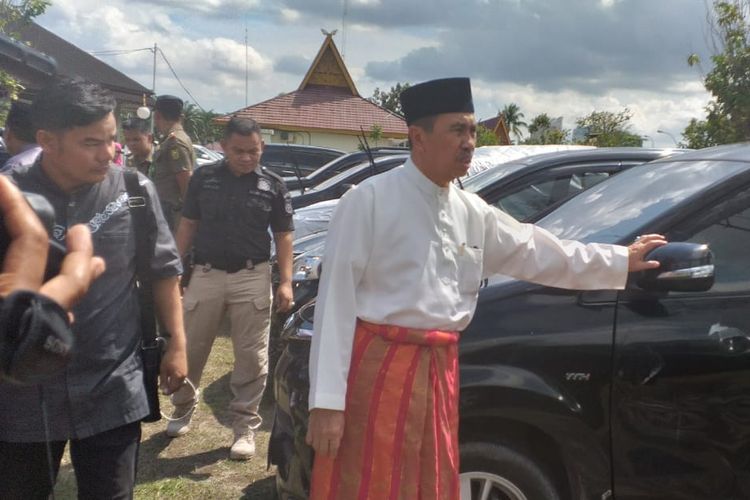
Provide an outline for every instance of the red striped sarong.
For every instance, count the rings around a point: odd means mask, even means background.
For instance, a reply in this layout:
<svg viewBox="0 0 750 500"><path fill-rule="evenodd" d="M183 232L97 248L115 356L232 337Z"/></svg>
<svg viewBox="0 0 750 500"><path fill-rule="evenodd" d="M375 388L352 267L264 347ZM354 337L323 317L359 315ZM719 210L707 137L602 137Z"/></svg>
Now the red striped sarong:
<svg viewBox="0 0 750 500"><path fill-rule="evenodd" d="M374 324L358 320L355 335L346 396L345 425L343 440L335 459L315 456L310 499L315 500L453 500L459 498L458 405L457 332L421 330Z"/></svg>

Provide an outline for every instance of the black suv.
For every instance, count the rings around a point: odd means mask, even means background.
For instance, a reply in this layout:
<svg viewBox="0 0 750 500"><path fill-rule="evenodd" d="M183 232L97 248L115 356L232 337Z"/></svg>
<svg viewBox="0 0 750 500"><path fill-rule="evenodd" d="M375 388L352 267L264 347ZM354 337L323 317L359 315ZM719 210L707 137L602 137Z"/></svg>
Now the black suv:
<svg viewBox="0 0 750 500"><path fill-rule="evenodd" d="M284 180L289 190L303 190L309 187L315 186L330 178L343 172L372 158L377 158L382 156L409 153L406 148L379 147L370 149L369 152L365 151L358 151L345 154L333 160L316 170L308 176L299 178L294 175L289 177L285 177Z"/></svg>
<svg viewBox="0 0 750 500"><path fill-rule="evenodd" d="M405 154L377 157L371 162L367 160L344 171L305 191L294 191L290 193L292 197L291 201L293 208L297 209L328 200L338 199L345 194L347 190L368 178L385 172L399 166L403 165L409 156Z"/></svg>
<svg viewBox="0 0 750 500"><path fill-rule="evenodd" d="M558 236L589 242L628 244L640 234L663 232L672 243L657 251L662 269L632 275L624 291L568 291L495 276L481 289L474 320L462 334L460 346L460 433L462 498L486 498L550 500L597 499L750 499L750 254L750 144L700 150L638 166L602 182L559 207L537 223ZM308 362L314 303L309 303L288 320L283 333L288 345L277 365L275 391L277 409L269 452L270 458L277 466L277 483L281 499L305 498L313 452L303 443L307 424Z"/></svg>
<svg viewBox="0 0 750 500"><path fill-rule="evenodd" d="M346 153L335 149L304 145L282 144L265 144L260 163L274 173L282 177L304 177L310 174L320 167Z"/></svg>

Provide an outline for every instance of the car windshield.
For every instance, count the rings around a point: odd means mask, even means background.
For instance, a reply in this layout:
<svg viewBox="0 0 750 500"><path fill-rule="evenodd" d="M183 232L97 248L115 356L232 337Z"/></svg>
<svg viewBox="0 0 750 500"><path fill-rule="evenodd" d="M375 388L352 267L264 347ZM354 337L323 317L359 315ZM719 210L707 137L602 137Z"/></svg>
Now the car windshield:
<svg viewBox="0 0 750 500"><path fill-rule="evenodd" d="M293 253L297 255L313 250L317 251L318 255L322 255L322 252L325 242L327 231L322 231L310 234L294 240Z"/></svg>
<svg viewBox="0 0 750 500"><path fill-rule="evenodd" d="M339 172L348 170L347 166L355 165L360 162L363 161L361 157L357 158L358 154L346 155L336 158L317 169L306 177L307 179L314 182L314 185L319 179L321 182L326 178Z"/></svg>
<svg viewBox="0 0 750 500"><path fill-rule="evenodd" d="M327 229L330 219L338 200L330 200L296 210L293 217L294 221L294 234L295 240L314 233Z"/></svg>
<svg viewBox="0 0 750 500"><path fill-rule="evenodd" d="M335 185L342 183L350 182L354 183L355 179L359 179L359 174L365 170L372 168L369 161L366 161L339 174L315 186L310 190L322 190ZM376 165L381 163L380 159L376 159ZM383 164L384 163L391 160L388 159L382 159ZM403 156L402 162L406 162L406 156Z"/></svg>
<svg viewBox="0 0 750 500"><path fill-rule="evenodd" d="M526 167L526 163L509 163L502 164L481 172L462 180L463 189L469 192L475 193L503 178Z"/></svg>
<svg viewBox="0 0 750 500"><path fill-rule="evenodd" d="M635 167L608 180L575 197L541 220L537 224L563 239L571 239L586 242L617 243L630 236L648 223L705 188L717 184L739 172L749 168L747 163L723 161L698 161L684 162L676 161L669 163L662 162Z"/></svg>

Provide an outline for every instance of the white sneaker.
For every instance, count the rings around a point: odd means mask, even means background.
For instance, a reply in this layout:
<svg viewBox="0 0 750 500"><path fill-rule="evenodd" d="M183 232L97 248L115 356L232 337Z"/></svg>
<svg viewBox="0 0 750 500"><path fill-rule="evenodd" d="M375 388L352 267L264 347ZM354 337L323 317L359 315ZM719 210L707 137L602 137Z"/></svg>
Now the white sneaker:
<svg viewBox="0 0 750 500"><path fill-rule="evenodd" d="M185 435L190 429L191 420L197 406L197 402L186 409L178 407L176 408L171 416L172 420L168 421L166 431L167 436L174 438L175 437L179 437Z"/></svg>
<svg viewBox="0 0 750 500"><path fill-rule="evenodd" d="M246 433L235 436L235 440L230 450L230 459L235 460L249 460L255 453L255 444L253 431L247 431Z"/></svg>

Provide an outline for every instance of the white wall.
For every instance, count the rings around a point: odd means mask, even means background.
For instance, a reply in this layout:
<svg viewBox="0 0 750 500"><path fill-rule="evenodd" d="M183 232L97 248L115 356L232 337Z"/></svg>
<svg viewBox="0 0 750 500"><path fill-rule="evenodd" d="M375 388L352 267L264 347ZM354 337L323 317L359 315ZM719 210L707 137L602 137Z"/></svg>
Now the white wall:
<svg viewBox="0 0 750 500"><path fill-rule="evenodd" d="M278 130L274 130L272 135L263 133L263 138L266 143L285 143L309 145L338 149L347 152L359 150L359 142L356 136L341 134L314 132L283 132ZM390 146L394 145L399 141L391 139L382 139L375 144L372 140L368 138L369 143L371 147L382 146ZM282 134L287 134L283 138Z"/></svg>

